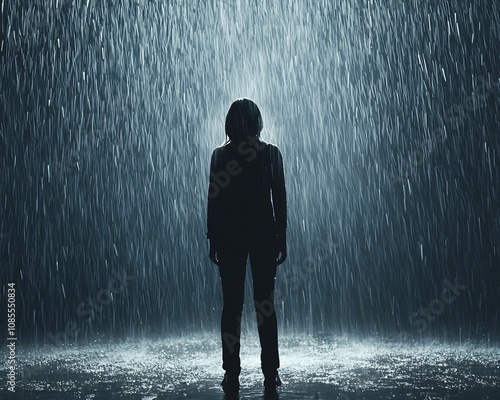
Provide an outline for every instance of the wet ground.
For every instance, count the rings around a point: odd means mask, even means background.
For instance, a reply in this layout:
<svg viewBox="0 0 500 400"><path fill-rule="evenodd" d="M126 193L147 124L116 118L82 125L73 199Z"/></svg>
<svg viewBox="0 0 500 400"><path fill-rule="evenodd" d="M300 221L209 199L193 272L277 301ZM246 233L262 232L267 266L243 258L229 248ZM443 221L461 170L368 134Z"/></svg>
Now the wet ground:
<svg viewBox="0 0 500 400"><path fill-rule="evenodd" d="M500 349L497 345L461 343L449 344L395 340L332 338L313 338L309 336L289 336L280 338L282 386L275 395L264 397L259 362L259 347L257 336L247 335L242 337L242 367L240 399L278 399L283 400L302 399L427 399L475 399L500 399ZM7 366L5 359L0 368L2 388L0 394L1 399L132 399L136 400L187 399L226 399L219 385L222 375L219 342L213 334L205 336L190 336L156 340L129 341L117 344L104 344L65 348L18 348L17 358L19 369L16 379L16 394L6 391Z"/></svg>

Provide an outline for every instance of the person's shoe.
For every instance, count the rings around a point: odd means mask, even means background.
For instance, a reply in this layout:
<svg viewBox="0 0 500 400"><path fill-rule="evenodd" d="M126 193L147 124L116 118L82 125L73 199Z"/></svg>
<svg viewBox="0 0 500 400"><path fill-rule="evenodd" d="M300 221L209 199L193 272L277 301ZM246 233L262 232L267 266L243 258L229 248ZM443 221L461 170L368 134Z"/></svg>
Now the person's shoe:
<svg viewBox="0 0 500 400"><path fill-rule="evenodd" d="M282 383L279 376L277 371L270 374L266 374L265 376L264 385L265 390L274 390L278 387L282 385Z"/></svg>
<svg viewBox="0 0 500 400"><path fill-rule="evenodd" d="M225 392L237 392L239 389L239 379L238 375L234 374L229 374L226 372L222 381L221 384L222 387Z"/></svg>

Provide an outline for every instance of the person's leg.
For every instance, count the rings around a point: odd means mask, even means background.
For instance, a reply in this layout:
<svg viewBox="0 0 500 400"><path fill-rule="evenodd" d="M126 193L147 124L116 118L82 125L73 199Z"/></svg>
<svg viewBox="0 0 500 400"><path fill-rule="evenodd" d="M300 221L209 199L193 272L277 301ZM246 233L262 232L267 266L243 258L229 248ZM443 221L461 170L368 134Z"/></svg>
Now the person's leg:
<svg viewBox="0 0 500 400"><path fill-rule="evenodd" d="M278 345L277 322L274 301L274 296L276 269L275 263L276 255L270 243L256 240L250 249L250 259L252 271L254 294L254 302L257 318L259 335L261 346L261 364L262 370L266 378L271 378L276 376L276 372L280 365L278 350Z"/></svg>
<svg viewBox="0 0 500 400"><path fill-rule="evenodd" d="M244 287L246 264L248 253L242 246L230 246L226 244L219 255L220 264L219 269L223 293L223 307L221 319L221 332L223 360L223 368L230 377L239 376L240 370L240 340L241 318L244 300Z"/></svg>

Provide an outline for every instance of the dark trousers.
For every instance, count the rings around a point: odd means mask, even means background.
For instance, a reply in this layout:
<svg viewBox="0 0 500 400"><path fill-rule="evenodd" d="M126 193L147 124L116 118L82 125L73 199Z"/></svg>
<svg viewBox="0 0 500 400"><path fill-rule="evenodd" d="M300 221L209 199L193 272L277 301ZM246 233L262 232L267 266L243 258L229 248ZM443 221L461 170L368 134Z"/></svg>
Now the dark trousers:
<svg viewBox="0 0 500 400"><path fill-rule="evenodd" d="M254 294L254 303L257 317L258 329L261 347L261 366L264 374L274 374L279 365L277 326L277 322L273 299L276 271L275 260L277 255L271 243L260 238L254 236L255 239L248 238L239 240L226 240L218 254L220 264L219 269L223 293L223 308L221 322L221 331L223 354L223 368L226 372L240 374L240 336L241 318L244 300L244 287L247 257L250 256Z"/></svg>

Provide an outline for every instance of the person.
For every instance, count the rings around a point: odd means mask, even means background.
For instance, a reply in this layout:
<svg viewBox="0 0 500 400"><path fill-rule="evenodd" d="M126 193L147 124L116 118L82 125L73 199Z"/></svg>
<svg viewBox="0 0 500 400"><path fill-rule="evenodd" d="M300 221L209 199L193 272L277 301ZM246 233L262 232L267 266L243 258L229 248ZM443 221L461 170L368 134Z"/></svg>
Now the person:
<svg viewBox="0 0 500 400"><path fill-rule="evenodd" d="M240 360L240 329L244 298L244 284L247 258L250 258L253 286L253 295L261 347L261 363L265 389L275 390L281 383L278 373L279 365L277 322L273 299L277 266L285 261L287 254L286 240L287 220L286 191L282 156L278 147L261 139L260 134L263 128L262 116L258 107L251 99L243 98L232 103L227 114L225 124L226 143L214 149L211 157L207 214L207 237L209 241L209 259L218 266L223 294L223 305L221 321L222 356L225 373L221 384L225 391L239 390Z"/></svg>

